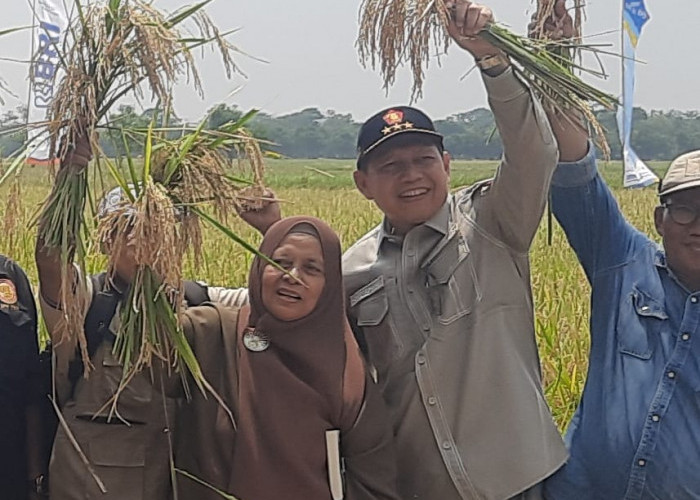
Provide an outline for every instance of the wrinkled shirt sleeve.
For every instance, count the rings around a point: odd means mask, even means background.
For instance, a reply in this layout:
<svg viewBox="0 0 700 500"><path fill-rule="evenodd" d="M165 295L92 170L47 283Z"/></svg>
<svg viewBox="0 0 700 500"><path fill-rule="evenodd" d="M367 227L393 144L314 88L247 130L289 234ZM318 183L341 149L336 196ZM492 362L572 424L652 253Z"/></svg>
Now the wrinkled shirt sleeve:
<svg viewBox="0 0 700 500"><path fill-rule="evenodd" d="M248 288L207 287L208 296L210 301L230 307L240 308L248 303Z"/></svg>
<svg viewBox="0 0 700 500"><path fill-rule="evenodd" d="M570 243L583 267L589 282L592 283L597 273L626 262L638 251L639 247L648 245L648 240L625 220L614 197L598 171L593 144L589 144L589 153L579 162L559 163L552 180L552 207L554 215L563 228Z"/></svg>
<svg viewBox="0 0 700 500"><path fill-rule="evenodd" d="M479 210L479 224L502 242L519 252L527 252L537 230L546 202L551 177L557 163L558 151L548 120L539 102L533 95L529 87L513 74L510 68L497 77L483 76L489 99L503 147L503 157L487 196L483 198L484 210Z"/></svg>

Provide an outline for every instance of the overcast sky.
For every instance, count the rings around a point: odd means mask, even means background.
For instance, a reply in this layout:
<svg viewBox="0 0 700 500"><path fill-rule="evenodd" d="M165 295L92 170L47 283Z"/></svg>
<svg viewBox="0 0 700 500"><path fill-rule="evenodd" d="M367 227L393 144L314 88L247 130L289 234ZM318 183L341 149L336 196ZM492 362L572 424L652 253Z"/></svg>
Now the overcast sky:
<svg viewBox="0 0 700 500"><path fill-rule="evenodd" d="M255 107L276 115L311 107L351 114L359 121L381 108L408 101L410 95L410 78L405 70L398 83L386 95L377 72L360 67L355 45L360 0L214 0L207 10L222 29L241 28L229 39L243 50L267 62L241 57L237 61L248 77L227 81L214 53L205 58L201 66L206 95L203 101L185 87L178 89L175 104L177 113L186 119L197 120L212 103L225 101L245 109ZM638 49L638 58L646 63L638 65L636 104L649 109L700 109L699 89L700 75L697 52L700 42L700 0L645 0L652 19L646 26ZM427 74L423 98L416 104L437 118L485 105L485 96L477 71L462 79L472 64L470 56L455 46L440 61L434 60ZM608 35L591 38L594 42L610 42L619 51L620 0L589 0L585 33L591 35L614 31ZM523 34L531 9L530 0L493 0L488 3L494 10L498 20ZM6 99L5 107L14 107L26 99L27 65L0 61L0 74L23 99ZM29 24L31 19L30 9L24 0L1 0L3 12L0 29ZM0 38L0 57L27 59L29 55L29 33L19 33ZM612 93L619 93L620 62L613 57L604 60L610 79L596 83ZM155 0L155 6L171 11L187 3L181 0ZM240 86L241 90L231 97L230 92Z"/></svg>

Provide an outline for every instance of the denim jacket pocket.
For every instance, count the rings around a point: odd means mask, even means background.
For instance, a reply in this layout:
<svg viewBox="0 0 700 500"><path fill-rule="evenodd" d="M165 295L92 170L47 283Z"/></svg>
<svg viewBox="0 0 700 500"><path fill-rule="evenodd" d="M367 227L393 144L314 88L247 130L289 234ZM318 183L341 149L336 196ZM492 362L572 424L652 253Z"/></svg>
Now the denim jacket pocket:
<svg viewBox="0 0 700 500"><path fill-rule="evenodd" d="M471 312L480 295L471 253L461 237L457 235L449 241L436 257L422 265L426 272L426 283L433 311L441 324L448 325Z"/></svg>
<svg viewBox="0 0 700 500"><path fill-rule="evenodd" d="M369 283L352 294L349 301L352 314L356 319L356 324L361 329L369 351L370 361L379 372L386 369L390 362L398 358L403 353L403 344L396 333L391 321L387 296L383 276L379 276Z"/></svg>
<svg viewBox="0 0 700 500"><path fill-rule="evenodd" d="M621 306L617 322L618 345L621 353L645 360L651 359L653 347L650 341L650 334L660 330L662 322L668 319L663 303L635 287Z"/></svg>

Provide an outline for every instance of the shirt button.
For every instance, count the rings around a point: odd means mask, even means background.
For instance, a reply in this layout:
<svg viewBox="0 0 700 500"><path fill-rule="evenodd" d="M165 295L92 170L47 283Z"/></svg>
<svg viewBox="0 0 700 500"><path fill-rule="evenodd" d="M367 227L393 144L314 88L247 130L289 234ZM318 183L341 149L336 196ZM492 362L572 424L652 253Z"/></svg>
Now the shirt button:
<svg viewBox="0 0 700 500"><path fill-rule="evenodd" d="M659 422L660 420L660 416L656 414L655 414L651 417L653 422Z"/></svg>
<svg viewBox="0 0 700 500"><path fill-rule="evenodd" d="M697 298L699 297L692 297L691 299L691 303L696 304L697 304L699 299Z"/></svg>
<svg viewBox="0 0 700 500"><path fill-rule="evenodd" d="M674 379L676 377L676 373L674 371L670 371L671 372L668 372L667 376L669 377L667 378Z"/></svg>
<svg viewBox="0 0 700 500"><path fill-rule="evenodd" d="M638 464L640 467L644 467L646 464L646 460L644 459L640 459L638 460Z"/></svg>
<svg viewBox="0 0 700 500"><path fill-rule="evenodd" d="M413 288L409 288L408 291L409 294L413 294L414 293L414 289Z"/></svg>
<svg viewBox="0 0 700 500"><path fill-rule="evenodd" d="M431 406L435 406L437 402L437 399L434 397L429 397L428 400L428 404Z"/></svg>
<svg viewBox="0 0 700 500"><path fill-rule="evenodd" d="M424 365L426 361L424 356L423 355L419 355L417 358L417 361L419 365Z"/></svg>
<svg viewBox="0 0 700 500"><path fill-rule="evenodd" d="M681 338L682 338L683 341L688 341L690 338L690 334L686 333L684 333Z"/></svg>
<svg viewBox="0 0 700 500"><path fill-rule="evenodd" d="M422 329L425 332L429 332L430 330L430 326L428 325L424 325L423 324Z"/></svg>
<svg viewBox="0 0 700 500"><path fill-rule="evenodd" d="M642 312L648 312L650 311L650 307L646 306L643 306L641 309Z"/></svg>
<svg viewBox="0 0 700 500"><path fill-rule="evenodd" d="M447 441L444 441L442 445L443 449L448 450L452 448L451 443Z"/></svg>

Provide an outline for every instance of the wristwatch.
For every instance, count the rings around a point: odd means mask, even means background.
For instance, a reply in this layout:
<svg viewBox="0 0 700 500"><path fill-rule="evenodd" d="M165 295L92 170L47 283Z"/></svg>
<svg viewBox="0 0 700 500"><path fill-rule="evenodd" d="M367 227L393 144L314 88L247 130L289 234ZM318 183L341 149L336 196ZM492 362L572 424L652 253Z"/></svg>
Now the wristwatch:
<svg viewBox="0 0 700 500"><path fill-rule="evenodd" d="M29 491L38 494L38 495L48 497L49 495L49 488L48 477L44 473L32 479L29 479L28 482Z"/></svg>
<svg viewBox="0 0 700 500"><path fill-rule="evenodd" d="M482 71L490 69L499 66L504 65L508 65L510 62L508 58L501 52L494 54L486 56L477 60L476 63Z"/></svg>

